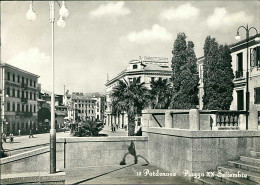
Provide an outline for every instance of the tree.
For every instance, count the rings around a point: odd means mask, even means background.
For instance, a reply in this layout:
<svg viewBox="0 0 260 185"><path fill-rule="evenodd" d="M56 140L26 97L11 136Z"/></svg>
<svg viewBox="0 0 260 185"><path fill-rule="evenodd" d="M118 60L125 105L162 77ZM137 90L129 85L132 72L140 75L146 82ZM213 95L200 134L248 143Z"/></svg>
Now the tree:
<svg viewBox="0 0 260 185"><path fill-rule="evenodd" d="M44 107L42 108L38 111L38 121L43 123L45 120L46 119L50 120L51 118L51 113L49 109Z"/></svg>
<svg viewBox="0 0 260 185"><path fill-rule="evenodd" d="M173 71L172 75L173 91L173 96L171 104L171 107L177 109L188 109L195 108L198 104L198 84L199 80L197 68L196 63L197 59L194 50L194 44L190 40L187 44L186 37L185 33L179 33L174 43L174 47L172 52L173 56L172 61L172 67Z"/></svg>
<svg viewBox="0 0 260 185"><path fill-rule="evenodd" d="M159 79L155 81L152 81L150 85L151 87L151 89L149 91L149 97L150 101L149 103L152 109L166 109L169 107L171 100L171 94L172 94L170 85L167 81L167 79L162 79L164 80Z"/></svg>
<svg viewBox="0 0 260 185"><path fill-rule="evenodd" d="M144 83L138 83L137 80L131 83L130 84L125 81L119 80L117 86L114 87L111 95L112 97L112 109L117 112L121 112L125 111L127 113L128 117L128 134L129 136L133 136L135 131L135 118L137 115L141 115L141 112L143 108L147 105L147 89L144 85Z"/></svg>
<svg viewBox="0 0 260 185"><path fill-rule="evenodd" d="M234 77L232 69L232 61L230 49L227 45L219 45L215 39L208 36L205 41L204 48L204 66L203 71L204 69L203 76L204 91L203 102L203 109L220 110L229 110L233 98L232 96L234 85L233 81Z"/></svg>
<svg viewBox="0 0 260 185"><path fill-rule="evenodd" d="M79 129L79 131L76 131L74 135L75 136L82 137L95 136L99 136L99 132L102 130L104 126L102 122L98 122L87 120Z"/></svg>

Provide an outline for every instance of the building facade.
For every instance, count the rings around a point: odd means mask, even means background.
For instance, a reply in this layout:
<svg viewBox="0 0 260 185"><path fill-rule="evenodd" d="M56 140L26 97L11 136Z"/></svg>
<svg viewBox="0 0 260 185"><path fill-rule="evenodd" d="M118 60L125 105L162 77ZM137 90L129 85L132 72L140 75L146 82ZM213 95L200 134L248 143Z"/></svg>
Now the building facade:
<svg viewBox="0 0 260 185"><path fill-rule="evenodd" d="M106 123L107 125L111 125L113 123L117 124L121 127L128 124L127 117L126 113L122 113L118 115L113 114L112 109L112 103L111 94L113 90L114 87L118 84L119 80L124 80L130 83L134 81L136 81L142 83L149 89L150 89L150 82L153 81L160 79L167 79L170 81L172 70L170 67L170 62L169 64L168 58L156 57L140 57L139 60L132 60L129 62L129 66L123 71L115 77L112 79L107 81L106 86L106 104L107 102L105 114L106 114ZM138 118L136 121L138 122Z"/></svg>
<svg viewBox="0 0 260 185"><path fill-rule="evenodd" d="M64 99L65 104L68 108L68 119L75 121L80 121L92 120L92 121L96 120L96 101L98 101L94 98L90 98L86 96L82 93L77 92L73 92L72 95L66 94L65 95L65 101Z"/></svg>
<svg viewBox="0 0 260 185"><path fill-rule="evenodd" d="M27 133L30 129L34 129L38 128L37 117L38 108L37 103L38 94L37 85L39 76L35 74L28 72L3 62L0 66L1 68L1 78L2 100L1 104L2 112L1 110L3 123L2 128L4 133L8 134L13 133L14 135L18 133L19 128L22 133Z"/></svg>
<svg viewBox="0 0 260 185"><path fill-rule="evenodd" d="M249 92L249 120L250 118L250 111L254 110L258 110L258 117L260 117L260 42L255 41L254 37L251 37L248 43L248 59L247 56L247 44L246 39L232 45L231 46L232 66L234 73L235 78L234 79L234 84L235 86L233 92L233 101L231 105L231 110L246 110L246 81L247 63L248 61L249 82L248 80ZM258 122L260 125L260 120Z"/></svg>

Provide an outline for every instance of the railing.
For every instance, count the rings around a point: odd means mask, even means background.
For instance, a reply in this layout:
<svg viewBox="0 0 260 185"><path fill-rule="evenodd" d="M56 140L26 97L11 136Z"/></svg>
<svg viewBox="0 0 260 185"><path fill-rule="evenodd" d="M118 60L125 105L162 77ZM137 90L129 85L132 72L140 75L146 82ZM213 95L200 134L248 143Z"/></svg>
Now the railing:
<svg viewBox="0 0 260 185"><path fill-rule="evenodd" d="M21 88L26 89L28 88L28 84L24 83L22 83L21 86Z"/></svg>
<svg viewBox="0 0 260 185"><path fill-rule="evenodd" d="M33 116L32 112L16 112L16 116L28 117L32 117Z"/></svg>
<svg viewBox="0 0 260 185"><path fill-rule="evenodd" d="M28 99L24 97L22 97L21 100L21 102L25 104L28 103Z"/></svg>
<svg viewBox="0 0 260 185"><path fill-rule="evenodd" d="M236 78L240 78L243 77L243 71L241 70L239 70L235 72L235 76Z"/></svg>
<svg viewBox="0 0 260 185"><path fill-rule="evenodd" d="M145 127L151 127L172 128L192 130L246 130L245 122L246 112L244 111L235 111L225 110L221 111L213 110L203 110L193 109L189 110L159 109L152 109L148 110L142 110L142 125ZM256 119L256 123L252 122L251 125L258 124ZM254 112L251 112L251 116L253 116Z"/></svg>
<svg viewBox="0 0 260 185"><path fill-rule="evenodd" d="M239 116L241 113L245 113L242 111L217 111L216 114L217 118L216 119L216 126L239 126L238 124L239 120Z"/></svg>

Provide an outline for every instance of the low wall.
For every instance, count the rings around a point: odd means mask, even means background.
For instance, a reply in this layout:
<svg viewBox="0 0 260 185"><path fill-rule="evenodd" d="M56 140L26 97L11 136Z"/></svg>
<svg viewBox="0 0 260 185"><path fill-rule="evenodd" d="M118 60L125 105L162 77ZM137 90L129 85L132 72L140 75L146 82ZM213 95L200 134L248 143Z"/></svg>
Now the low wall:
<svg viewBox="0 0 260 185"><path fill-rule="evenodd" d="M58 138L56 147L57 153L57 168L62 169L66 168L68 169L81 167L119 165L120 163L128 152L131 142L133 142L135 146L136 154L140 156L138 159L139 162L143 162L145 161L142 157L146 159L148 158L148 138L143 136L139 137L121 137L116 137L78 137ZM134 164L134 157L130 154L125 157L125 162L128 164Z"/></svg>
<svg viewBox="0 0 260 185"><path fill-rule="evenodd" d="M138 162L145 163L148 157L148 138L143 136L137 137L129 137L79 137L57 138L56 149L56 166L57 170L64 170L64 168L71 169L71 168L101 166L119 165L125 157L125 164L133 164L135 161L133 156L128 153L130 145L134 145L130 150L134 149L138 158ZM37 149L19 154L0 159L1 174L14 174L36 172L50 172L50 159L49 146Z"/></svg>
<svg viewBox="0 0 260 185"><path fill-rule="evenodd" d="M260 131L244 131L239 130L217 131L195 131L178 129L168 128L151 128L143 127L143 135L149 137L148 148L148 159L151 164L162 168L171 172L181 173L185 170L189 170L191 172L205 172L209 170L216 170L217 165L226 165L228 160L237 160L240 155L245 155L252 150L260 150Z"/></svg>
<svg viewBox="0 0 260 185"><path fill-rule="evenodd" d="M50 167L49 163L50 157L49 150L49 146L42 148L14 155L4 158L3 157L0 161L1 170L1 174L8 174L32 172L44 172L49 171Z"/></svg>

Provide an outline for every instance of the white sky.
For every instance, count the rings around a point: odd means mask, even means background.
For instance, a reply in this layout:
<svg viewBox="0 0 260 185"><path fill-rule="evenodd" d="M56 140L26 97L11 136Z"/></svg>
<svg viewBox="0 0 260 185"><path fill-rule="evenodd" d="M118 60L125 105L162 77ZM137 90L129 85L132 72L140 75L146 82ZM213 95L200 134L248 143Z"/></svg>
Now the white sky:
<svg viewBox="0 0 260 185"><path fill-rule="evenodd" d="M230 44L234 42L234 37L239 26L248 24L255 27L260 31L260 1L141 1L117 1L113 2L97 1L69 1L65 3L70 13L66 21L66 28L55 27L55 79L56 93L63 93L63 85L71 91L91 92L104 91L107 75L112 78L126 68L130 59L137 59L141 56L166 57L171 61L173 44L178 32L185 32L189 40L194 42L197 57L203 56L204 39L209 35L215 37L220 44ZM31 2L13 2L1 2L1 47L2 61L18 67L41 76L39 80L43 89L51 90L51 26L49 22L49 2L40 2L34 1L34 9L38 18L32 22L27 20L25 16ZM56 6L56 21L58 17L58 6ZM241 36L245 37L245 32L241 30ZM255 34L252 29L251 35Z"/></svg>

